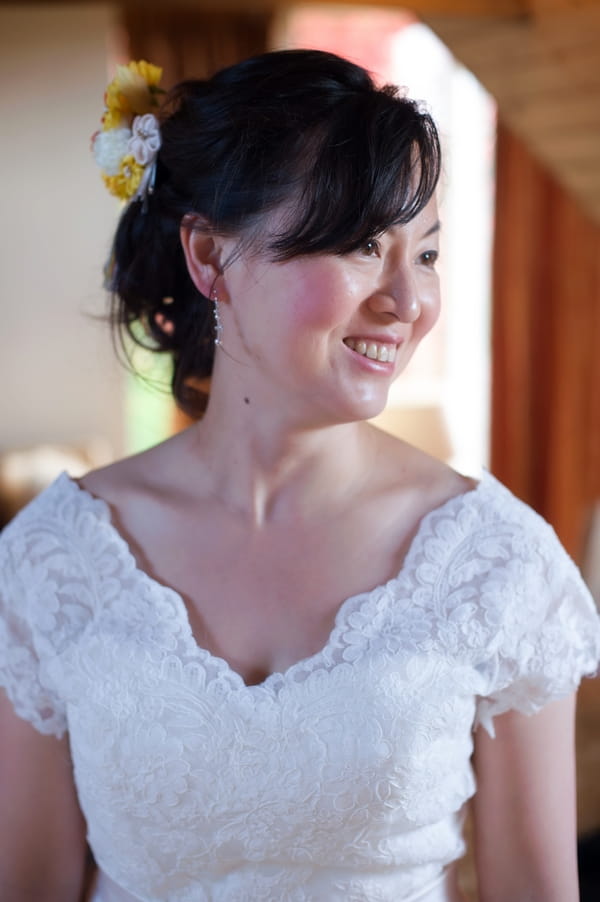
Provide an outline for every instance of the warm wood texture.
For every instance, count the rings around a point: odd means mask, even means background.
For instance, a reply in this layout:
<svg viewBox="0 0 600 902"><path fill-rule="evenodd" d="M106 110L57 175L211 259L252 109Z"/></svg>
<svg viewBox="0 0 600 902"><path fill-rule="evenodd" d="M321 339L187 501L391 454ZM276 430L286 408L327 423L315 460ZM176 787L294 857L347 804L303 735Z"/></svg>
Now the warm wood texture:
<svg viewBox="0 0 600 902"><path fill-rule="evenodd" d="M352 5L386 7L392 7L398 9L408 9L417 13L428 13L437 15L544 16L551 13L576 11L597 6L599 0L414 0L404 3L393 0L377 0L376 4L365 0L326 0L326 5ZM249 12L264 8L273 9L292 6L289 0L207 0L176 0L169 4L169 10L186 9L208 9L219 11L230 9ZM96 2L96 0L19 0L21 6L30 5L79 5ZM166 10L165 0L122 0L122 4L131 8L155 8ZM323 5L325 0L302 0L302 5ZM15 0L0 0L0 5L14 5Z"/></svg>
<svg viewBox="0 0 600 902"><path fill-rule="evenodd" d="M574 6L565 12L565 4L539 1L531 5L539 8L537 14L520 17L423 17L428 24L495 97L502 119L565 188L577 198L578 203L595 221L600 222L600 3Z"/></svg>
<svg viewBox="0 0 600 902"><path fill-rule="evenodd" d="M498 131L496 232L494 258L492 385L492 469L500 479L553 523L567 549L578 559L582 557L588 521L594 500L600 497L600 402L600 228L581 212L577 204L529 153L523 143L501 123Z"/></svg>
<svg viewBox="0 0 600 902"><path fill-rule="evenodd" d="M163 67L163 84L169 87L186 78L195 77L208 77L217 70L268 49L268 43L272 14L266 10L254 9L247 11L175 8L155 8L150 5L122 4L121 18L128 40L130 57L136 59L150 59Z"/></svg>
<svg viewBox="0 0 600 902"><path fill-rule="evenodd" d="M347 5L374 6L399 9L407 8L415 11L437 15L453 14L464 15L524 15L529 13L534 0L414 0L414 2L404 3L393 0L377 0L376 4L368 0L301 0L302 4L327 5ZM131 8L144 9L158 8L167 11L182 9L207 9L217 11L232 10L249 12L264 9L286 8L293 4L288 0L176 0L167 3L163 0L121 0L121 5ZM21 5L32 4L49 5L53 3L80 4L96 2L93 0L20 0ZM591 0L554 0L562 7L578 6ZM0 5L10 5L15 0L0 0Z"/></svg>
<svg viewBox="0 0 600 902"><path fill-rule="evenodd" d="M378 0L377 6L400 9L405 7L419 15L478 78L496 98L502 118L595 221L600 222L600 0L406 0ZM195 0L180 0L167 4L162 0L121 0L117 5L123 9L128 18L139 19L157 15L168 28L170 22L198 19L206 12L225 18L233 11L246 16L252 30L252 21L257 15L289 6L289 0ZM369 5L368 0L327 0L333 3ZM93 0L71 0L73 4Z"/></svg>

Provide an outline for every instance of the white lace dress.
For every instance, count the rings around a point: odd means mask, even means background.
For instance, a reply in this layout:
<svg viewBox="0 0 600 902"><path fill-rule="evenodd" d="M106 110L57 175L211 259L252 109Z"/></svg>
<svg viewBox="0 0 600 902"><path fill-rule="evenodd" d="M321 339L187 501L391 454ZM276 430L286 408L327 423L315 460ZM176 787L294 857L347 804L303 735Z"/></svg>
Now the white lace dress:
<svg viewBox="0 0 600 902"><path fill-rule="evenodd" d="M16 711L43 733L60 736L68 729L78 795L101 876L93 900L167 902L395 902L408 899L447 902L453 895L445 879L446 867L462 854L461 810L476 788L470 762L474 728L479 722L492 733L492 716L513 708L529 713L574 689L583 673L594 671L600 654L600 630L596 611L577 571L548 525L486 473L478 487L426 515L397 578L343 602L327 644L316 654L250 688L232 668L195 644L182 598L142 573L110 521L109 509L63 474L6 528L0 540L0 684L5 685Z"/></svg>

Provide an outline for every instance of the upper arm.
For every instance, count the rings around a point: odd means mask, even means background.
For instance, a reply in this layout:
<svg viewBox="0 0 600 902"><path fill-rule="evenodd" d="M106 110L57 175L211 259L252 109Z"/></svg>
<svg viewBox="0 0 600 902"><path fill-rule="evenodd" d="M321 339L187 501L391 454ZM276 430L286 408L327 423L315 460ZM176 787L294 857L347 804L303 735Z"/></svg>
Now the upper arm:
<svg viewBox="0 0 600 902"><path fill-rule="evenodd" d="M474 761L478 787L474 804L475 828L475 852L481 902L577 902L579 897L577 879L574 738L575 695L548 704L540 713L528 716L512 710L495 719L496 736L492 739L481 727L476 731Z"/></svg>
<svg viewBox="0 0 600 902"><path fill-rule="evenodd" d="M65 695L71 682L66 661L89 617L88 565L80 536L88 534L78 526L79 508L65 507L65 486L59 481L39 496L4 529L0 538L0 777L0 898L5 902L77 902L81 898L86 855L86 831L75 788L69 742L66 737L67 719Z"/></svg>
<svg viewBox="0 0 600 902"><path fill-rule="evenodd" d="M15 714L4 692L0 689L0 799L0 896L4 902L21 902L39 900L45 902L79 902L83 886L86 844L85 825L77 800L68 740L43 735Z"/></svg>

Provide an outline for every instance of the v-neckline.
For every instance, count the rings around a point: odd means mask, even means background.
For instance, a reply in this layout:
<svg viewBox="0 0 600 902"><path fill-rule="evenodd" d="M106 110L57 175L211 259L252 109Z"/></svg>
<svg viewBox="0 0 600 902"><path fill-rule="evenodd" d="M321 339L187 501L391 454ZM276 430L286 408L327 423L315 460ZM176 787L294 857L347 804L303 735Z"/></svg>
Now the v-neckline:
<svg viewBox="0 0 600 902"><path fill-rule="evenodd" d="M478 495L487 481L494 478L485 469L474 487L455 495L430 510L422 516L418 523L398 571L394 576L370 589L346 597L336 609L332 626L323 645L317 651L294 662L282 670L269 673L261 682L247 683L242 675L223 657L213 653L198 642L192 630L190 614L187 604L181 593L152 576L141 568L129 543L115 525L113 514L110 504L83 487L64 470L56 481L63 479L75 494L97 510L103 512L103 524L128 565L131 572L154 593L169 597L176 607L179 623L184 627L190 650L197 657L209 662L223 673L236 689L252 693L266 692L284 684L300 670L305 669L327 655L350 607L359 602L357 610L364 612L365 607L382 593L389 591L410 569L411 563L432 520L437 516L446 515L456 507L460 507Z"/></svg>

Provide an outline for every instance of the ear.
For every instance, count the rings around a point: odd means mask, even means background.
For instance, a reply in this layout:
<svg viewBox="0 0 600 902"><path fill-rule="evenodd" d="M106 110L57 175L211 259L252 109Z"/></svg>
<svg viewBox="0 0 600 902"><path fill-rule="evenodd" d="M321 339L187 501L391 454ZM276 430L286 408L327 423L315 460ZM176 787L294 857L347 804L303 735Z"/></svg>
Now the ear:
<svg viewBox="0 0 600 902"><path fill-rule="evenodd" d="M203 220L197 216L188 215L183 218L180 229L180 237L189 274L196 288L206 297L210 297L212 289L217 278L223 271L223 238L202 228Z"/></svg>

